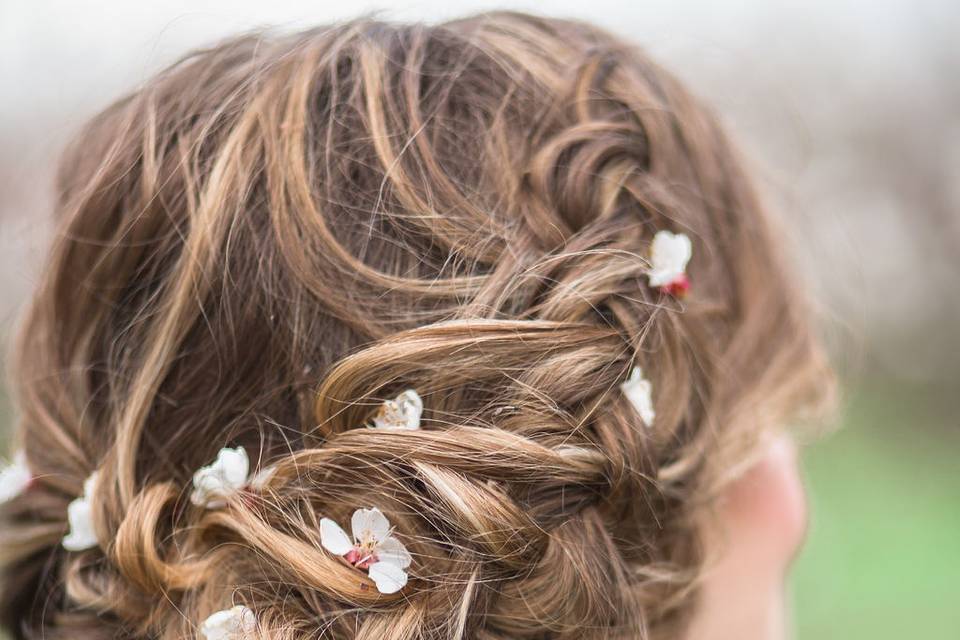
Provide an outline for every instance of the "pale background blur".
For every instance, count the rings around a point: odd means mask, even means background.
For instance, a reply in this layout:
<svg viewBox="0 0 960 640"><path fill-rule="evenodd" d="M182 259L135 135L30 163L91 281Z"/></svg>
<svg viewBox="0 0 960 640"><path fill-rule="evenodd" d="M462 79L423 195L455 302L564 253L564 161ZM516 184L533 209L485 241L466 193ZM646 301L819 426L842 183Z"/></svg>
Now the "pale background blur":
<svg viewBox="0 0 960 640"><path fill-rule="evenodd" d="M482 9L511 8L588 19L640 42L716 107L756 163L761 182L784 217L791 247L822 307L824 331L845 387L841 430L809 446L806 462L813 512L810 541L793 580L797 634L799 640L937 638L960 638L956 583L960 576L960 245L960 4L957 0L895 1L812 0L805 2L678 0L487 2L460 0L380 3L292 0L172 1L167 2L0 0L0 334L2 359L50 238L50 180L58 150L89 116L191 48L257 26L297 29L380 9L382 18L438 20ZM0 385L0 434L10 425L13 411Z"/></svg>

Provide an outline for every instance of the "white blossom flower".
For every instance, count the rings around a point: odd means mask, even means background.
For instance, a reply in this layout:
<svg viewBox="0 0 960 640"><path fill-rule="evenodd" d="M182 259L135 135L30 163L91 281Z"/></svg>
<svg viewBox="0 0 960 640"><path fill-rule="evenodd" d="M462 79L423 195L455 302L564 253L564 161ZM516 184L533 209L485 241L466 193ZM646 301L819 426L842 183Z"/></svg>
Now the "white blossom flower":
<svg viewBox="0 0 960 640"><path fill-rule="evenodd" d="M97 538L92 519L92 506L90 500L95 491L99 473L95 471L85 481L83 487L83 495L72 501L68 506L68 516L70 531L62 540L63 547L69 551L81 551L98 546L99 542Z"/></svg>
<svg viewBox="0 0 960 640"><path fill-rule="evenodd" d="M415 390L407 389L395 398L384 402L373 419L375 428L414 430L419 429L423 405L421 398Z"/></svg>
<svg viewBox="0 0 960 640"><path fill-rule="evenodd" d="M640 367L634 367L627 381L621 384L621 390L639 415L644 424L648 427L652 426L655 418L655 414L652 397L652 386L649 380L644 378Z"/></svg>
<svg viewBox="0 0 960 640"><path fill-rule="evenodd" d="M237 605L229 609L219 611L209 616L200 626L200 632L206 640L246 640L254 637L257 625L257 617L251 609L242 605Z"/></svg>
<svg viewBox="0 0 960 640"><path fill-rule="evenodd" d="M320 533L322 546L329 552L342 557L348 562L359 569L366 569L380 593L389 594L397 592L406 585L408 578L406 570L412 562L412 557L401 542L393 535L389 522L378 508L357 509L352 516L351 522L353 538L351 539L339 525L328 518L323 518L320 523Z"/></svg>
<svg viewBox="0 0 960 640"><path fill-rule="evenodd" d="M224 507L228 498L247 488L262 489L270 479L275 471L274 467L267 467L251 476L249 459L243 446L235 448L222 448L214 462L198 470L193 477L193 490L190 497L191 502L198 506L214 509Z"/></svg>
<svg viewBox="0 0 960 640"><path fill-rule="evenodd" d="M675 234L667 230L661 230L655 234L651 248L651 267L647 274L650 286L659 288L665 292L680 296L684 294L689 288L689 281L685 272L687 264L692 256L692 245L690 239L683 233Z"/></svg>
<svg viewBox="0 0 960 640"><path fill-rule="evenodd" d="M3 468L0 472L0 503L8 501L16 497L24 491L29 485L32 480L32 474L27 463L25 455L22 451L18 451L14 456L11 464Z"/></svg>

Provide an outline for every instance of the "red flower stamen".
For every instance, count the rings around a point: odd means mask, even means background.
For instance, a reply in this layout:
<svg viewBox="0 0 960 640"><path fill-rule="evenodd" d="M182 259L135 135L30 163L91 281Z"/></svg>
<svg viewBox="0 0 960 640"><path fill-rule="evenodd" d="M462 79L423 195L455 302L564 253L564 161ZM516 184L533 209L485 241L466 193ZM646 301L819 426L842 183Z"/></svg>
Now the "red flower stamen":
<svg viewBox="0 0 960 640"><path fill-rule="evenodd" d="M662 292L673 296L677 298L684 298L690 289L690 282L688 277L684 274L679 276L674 280L668 284L663 286L660 288Z"/></svg>
<svg viewBox="0 0 960 640"><path fill-rule="evenodd" d="M360 569L367 569L373 564L377 562L377 558L376 554L364 550L359 547L353 547L343 558L352 565Z"/></svg>

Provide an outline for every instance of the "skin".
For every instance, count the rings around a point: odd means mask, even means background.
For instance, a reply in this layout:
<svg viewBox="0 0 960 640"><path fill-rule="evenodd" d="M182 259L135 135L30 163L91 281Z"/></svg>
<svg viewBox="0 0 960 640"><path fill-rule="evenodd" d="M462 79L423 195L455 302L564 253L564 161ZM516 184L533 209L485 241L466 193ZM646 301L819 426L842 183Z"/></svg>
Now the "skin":
<svg viewBox="0 0 960 640"><path fill-rule="evenodd" d="M790 637L785 592L785 581L792 563L804 541L807 527L807 502L798 466L796 446L787 435L773 439L759 462L728 488L720 506L720 519L724 530L709 532L706 543L717 556L705 575L697 617L690 630L687 640L784 640Z"/></svg>

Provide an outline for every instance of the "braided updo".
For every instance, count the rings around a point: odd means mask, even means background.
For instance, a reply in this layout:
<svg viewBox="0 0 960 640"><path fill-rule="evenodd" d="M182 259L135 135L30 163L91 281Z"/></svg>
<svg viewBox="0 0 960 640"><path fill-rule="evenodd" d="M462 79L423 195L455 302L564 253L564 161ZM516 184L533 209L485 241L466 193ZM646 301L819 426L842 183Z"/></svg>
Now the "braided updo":
<svg viewBox="0 0 960 640"><path fill-rule="evenodd" d="M434 26L358 21L291 35L254 34L192 54L96 117L67 151L57 183L60 232L24 328L14 377L20 414L16 432L35 480L2 508L3 623L13 636L57 640L192 638L208 615L241 604L257 616L252 637L337 640L673 638L695 602L700 525L719 489L751 453L764 431L819 394L822 364L799 298L785 271L766 216L717 122L677 82L635 48L584 24L498 12ZM413 558L404 588L381 594L366 573L323 548L320 519L348 522L355 509L376 507ZM272 470L257 492L239 492L214 509L190 502L191 476L225 447L245 447L253 466ZM689 294L683 299L649 286L650 242L659 229L686 233L693 243ZM64 549L68 504L95 470L89 505L97 543L87 550ZM380 403L407 389L422 397L421 429L368 429ZM646 426L619 388L637 365L651 382L657 419Z"/></svg>

